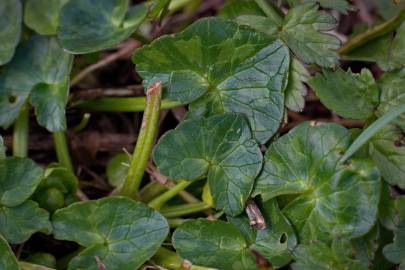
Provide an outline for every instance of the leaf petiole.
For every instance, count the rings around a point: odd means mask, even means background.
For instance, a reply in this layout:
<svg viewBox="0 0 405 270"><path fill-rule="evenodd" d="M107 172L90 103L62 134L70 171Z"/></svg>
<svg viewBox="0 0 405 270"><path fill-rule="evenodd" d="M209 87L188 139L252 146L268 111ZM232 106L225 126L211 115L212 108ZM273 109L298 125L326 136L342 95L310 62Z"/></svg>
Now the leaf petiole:
<svg viewBox="0 0 405 270"><path fill-rule="evenodd" d="M184 261L174 252L168 249L161 247L160 247L156 253L152 258L152 260L155 264L163 267L168 269L179 270L183 269L196 270L213 270L215 269L198 266L196 266L192 265L187 268L185 266L185 261Z"/></svg>
<svg viewBox="0 0 405 270"><path fill-rule="evenodd" d="M153 208L158 210L168 201L174 197L181 191L182 191L189 186L192 182L193 181L182 180L176 185L172 188L162 194L151 201L148 205Z"/></svg>
<svg viewBox="0 0 405 270"><path fill-rule="evenodd" d="M172 206L163 208L163 209L159 212L167 218L174 218L190 214L197 213L208 209L211 208L209 205L203 202L198 202L196 203L188 203L190 204Z"/></svg>
<svg viewBox="0 0 405 270"><path fill-rule="evenodd" d="M62 131L58 131L60 132L54 132L53 135L55 149L58 161L62 165L68 169L72 172L74 172L73 166L70 158L68 146L65 133Z"/></svg>
<svg viewBox="0 0 405 270"><path fill-rule="evenodd" d="M19 115L16 121L15 122L13 132L13 140L12 144L13 152L13 156L18 157L26 157L28 152L28 144L29 122L29 107L28 103L25 103L22 107Z"/></svg>

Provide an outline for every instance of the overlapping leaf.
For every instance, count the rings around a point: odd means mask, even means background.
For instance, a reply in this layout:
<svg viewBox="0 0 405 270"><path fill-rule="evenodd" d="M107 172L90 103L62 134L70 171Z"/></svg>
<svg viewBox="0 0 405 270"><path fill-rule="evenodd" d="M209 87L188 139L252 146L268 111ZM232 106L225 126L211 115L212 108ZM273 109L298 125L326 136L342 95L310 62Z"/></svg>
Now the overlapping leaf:
<svg viewBox="0 0 405 270"><path fill-rule="evenodd" d="M285 93L286 97L285 98L285 106L289 109L293 111L299 112L303 110L305 105L305 97L307 93L306 85L305 87L304 83L308 82L309 73L303 65L298 60L294 58L290 66L290 71L289 75L288 84Z"/></svg>
<svg viewBox="0 0 405 270"><path fill-rule="evenodd" d="M0 61L0 65L4 64L10 61L14 54L15 50L20 38L21 27L22 17L22 6L20 0L2 0L0 3Z"/></svg>
<svg viewBox="0 0 405 270"><path fill-rule="evenodd" d="M346 0L288 0L288 2L290 6L294 6L305 3L314 3L318 2L322 7L327 8L334 9L345 14L347 14L348 11L352 11L356 10L356 7L352 5Z"/></svg>
<svg viewBox="0 0 405 270"><path fill-rule="evenodd" d="M67 101L69 87L68 82L73 58L62 49L55 38L49 38L35 35L18 47L16 54L13 60L5 67L4 71L0 76L0 126L7 127L11 125L17 117L24 103L28 100L31 94L31 103L35 107L37 118L39 123L51 131L58 131L66 129L65 110L65 105Z"/></svg>
<svg viewBox="0 0 405 270"><path fill-rule="evenodd" d="M63 47L70 52L75 53L87 53L96 51L111 47L129 37L144 20L148 11L144 4L129 7L130 0L69 0L69 2L62 7L57 35Z"/></svg>
<svg viewBox="0 0 405 270"><path fill-rule="evenodd" d="M261 168L262 156L259 148L253 139L247 122L242 115L238 114L227 113L206 118L185 120L174 130L167 132L160 140L153 153L154 160L160 170L172 179L182 179L193 180L206 175L208 179L210 190L214 200L215 207L224 210L227 214L236 215L242 212L246 200L251 192L255 179Z"/></svg>
<svg viewBox="0 0 405 270"><path fill-rule="evenodd" d="M379 104L379 90L371 72L367 69L363 69L360 74L353 74L350 69L346 72L340 69L334 71L324 70L322 74L319 73L310 80L310 85L325 106L330 109L333 110L342 117L356 119L366 119L374 115L374 112Z"/></svg>
<svg viewBox="0 0 405 270"><path fill-rule="evenodd" d="M335 236L353 238L361 236L368 232L374 224L377 217L377 207L380 196L380 176L378 170L369 159L352 159L348 164L340 164L339 159L349 145L349 133L344 127L334 124L320 124L316 125L307 122L295 128L271 145L267 151L265 158L265 165L262 173L257 180L254 194L260 194L265 201L280 195L295 195L293 199L283 208L283 212L299 232L302 241L306 241L312 238L325 239Z"/></svg>
<svg viewBox="0 0 405 270"><path fill-rule="evenodd" d="M107 269L115 269L130 270L137 269L155 253L169 232L169 228L166 220L156 211L130 199L121 197L111 197L92 201L82 202L73 204L65 208L56 211L53 217L54 235L56 239L75 241L86 248L70 261L68 268L70 270L82 269L95 270L99 269L95 256L104 264Z"/></svg>
<svg viewBox="0 0 405 270"><path fill-rule="evenodd" d="M173 36L165 36L138 50L134 56L134 62L137 66L137 71L143 78L146 86L158 80L164 83L164 97L184 103L192 102L189 107L190 113L192 117L208 116L225 112L236 112L245 114L249 120L252 129L257 140L264 143L277 131L283 115L284 96L282 92L285 88L289 62L289 54L287 49L281 42L244 26L239 26L233 22L218 18L208 18L197 21L184 31Z"/></svg>
<svg viewBox="0 0 405 270"><path fill-rule="evenodd" d="M21 269L19 268L17 260L13 252L9 246L8 245L7 241L0 235L0 269L9 270L17 270Z"/></svg>
<svg viewBox="0 0 405 270"><path fill-rule="evenodd" d="M24 13L24 21L26 25L38 33L42 35L53 35L57 33L57 28L58 28L60 12L63 5L67 3L70 0L51 0L53 1L45 0L29 0L25 2Z"/></svg>

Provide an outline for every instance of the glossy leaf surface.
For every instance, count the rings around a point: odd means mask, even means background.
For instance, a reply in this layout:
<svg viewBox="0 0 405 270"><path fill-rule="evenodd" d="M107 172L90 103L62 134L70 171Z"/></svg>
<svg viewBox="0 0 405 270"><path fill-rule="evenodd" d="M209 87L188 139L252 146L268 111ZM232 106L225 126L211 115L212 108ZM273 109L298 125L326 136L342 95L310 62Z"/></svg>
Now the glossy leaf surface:
<svg viewBox="0 0 405 270"><path fill-rule="evenodd" d="M175 35L162 37L137 51L134 56L134 62L137 66L137 71L143 78L145 87L160 79L164 85L164 98L175 100L184 103L191 103L189 107L191 117L209 116L220 113L229 112L236 112L245 114L258 141L264 143L275 133L279 126L283 115L283 111L285 82L289 65L289 53L286 47L279 41L244 26L240 26L233 22L218 18L206 18L195 22L184 31Z"/></svg>
<svg viewBox="0 0 405 270"><path fill-rule="evenodd" d="M58 32L57 34L63 48L73 53L88 53L112 47L129 37L143 21L146 17L147 9L144 4L129 7L130 0L70 0L67 4L62 7L60 18Z"/></svg>
<svg viewBox="0 0 405 270"><path fill-rule="evenodd" d="M64 51L59 45L57 39L34 35L27 41L21 44L18 48L15 56L11 62L6 66L3 72L0 76L0 126L7 127L11 125L17 117L23 105L30 97L31 103L35 108L38 122L52 132L66 129L65 110L69 88L68 83L73 57Z"/></svg>
<svg viewBox="0 0 405 270"><path fill-rule="evenodd" d="M180 179L193 180L206 175L208 179L210 190L214 200L215 207L224 210L227 214L236 215L242 212L246 200L251 192L255 179L261 168L262 156L259 148L253 139L247 122L242 115L229 113L205 118L185 120L174 130L167 132L160 140L153 153L154 160L160 170L172 179Z"/></svg>
<svg viewBox="0 0 405 270"><path fill-rule="evenodd" d="M56 239L75 241L86 248L75 257L69 264L68 270L81 269L98 270L99 268L95 259L96 255L107 269L115 269L130 270L137 269L155 253L166 237L169 231L167 221L156 211L140 203L127 198L119 197L110 197L93 201L81 202L73 204L63 209L56 211L53 217L54 233Z"/></svg>
<svg viewBox="0 0 405 270"><path fill-rule="evenodd" d="M374 224L377 216L377 206L379 201L380 187L380 176L378 170L369 159L350 160L348 164L339 164L339 159L349 145L349 133L344 127L334 124L315 124L306 122L293 129L270 146L266 153L264 169L257 181L254 194L260 194L265 201L280 195L294 194L295 198L288 203L282 210L298 231L302 241L309 240L310 238L327 239L334 236L353 238L363 235L369 231Z"/></svg>
<svg viewBox="0 0 405 270"><path fill-rule="evenodd" d="M0 51L0 66L10 61L14 54L15 50L20 38L21 27L22 17L22 5L20 0L2 0L0 3L0 44L1 42Z"/></svg>

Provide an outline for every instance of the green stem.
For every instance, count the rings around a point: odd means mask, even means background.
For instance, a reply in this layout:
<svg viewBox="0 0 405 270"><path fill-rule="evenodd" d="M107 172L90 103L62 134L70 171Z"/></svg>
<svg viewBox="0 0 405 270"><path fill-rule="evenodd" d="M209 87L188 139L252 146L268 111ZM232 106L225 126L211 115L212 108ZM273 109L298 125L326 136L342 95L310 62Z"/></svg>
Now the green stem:
<svg viewBox="0 0 405 270"><path fill-rule="evenodd" d="M172 206L163 208L160 212L167 218L174 218L179 217L185 215L196 213L209 209L210 207L209 205L203 202L199 202L197 203L193 203L182 205Z"/></svg>
<svg viewBox="0 0 405 270"><path fill-rule="evenodd" d="M147 90L147 94L146 105L138 138L132 157L131 163L123 185L119 193L122 195L134 198L138 196L139 187L149 160L153 145L157 134L159 118L161 107L161 99L162 89L161 82L157 82Z"/></svg>
<svg viewBox="0 0 405 270"><path fill-rule="evenodd" d="M181 180L176 186L175 186L159 196L152 200L148 205L153 208L158 210L168 201L174 197L181 191L182 191L189 186L192 182L192 181Z"/></svg>
<svg viewBox="0 0 405 270"><path fill-rule="evenodd" d="M161 183L157 181L152 181L143 187L139 192L139 197L141 201L146 203L149 202L167 190L167 187Z"/></svg>
<svg viewBox="0 0 405 270"><path fill-rule="evenodd" d="M28 144L29 122L29 107L28 103L25 103L22 107L19 115L14 125L13 132L13 156L18 157L26 157L28 152Z"/></svg>
<svg viewBox="0 0 405 270"><path fill-rule="evenodd" d="M278 26L282 26L283 22L283 18L282 14L278 11L276 7L269 3L265 0L255 0L255 1L257 4L269 18L271 18Z"/></svg>
<svg viewBox="0 0 405 270"><path fill-rule="evenodd" d="M155 264L171 270L187 270L182 266L183 264L183 260L174 252L168 249L162 247L161 246L153 257L152 260ZM190 270L213 270L215 269L198 266L196 266L192 265L189 269Z"/></svg>
<svg viewBox="0 0 405 270"><path fill-rule="evenodd" d="M385 35L393 31L400 26L405 19L405 9L402 9L399 14L395 17L387 21L368 30L356 36L351 39L339 49L339 54L344 55L361 46L369 41L381 36Z"/></svg>
<svg viewBox="0 0 405 270"><path fill-rule="evenodd" d="M146 97L104 97L106 98L101 98L93 100L81 102L73 106L75 107L91 111L114 112L141 112L145 110L146 102ZM178 107L182 105L182 104L176 101L168 100L161 100L161 109L168 109Z"/></svg>
<svg viewBox="0 0 405 270"><path fill-rule="evenodd" d="M186 221L188 220L186 219L178 218L174 218L172 219L167 219L168 225L169 223L170 228L176 228L180 226Z"/></svg>
<svg viewBox="0 0 405 270"><path fill-rule="evenodd" d="M53 133L54 144L57 157L59 163L63 166L70 170L72 172L74 172L73 166L70 158L68 146L65 133L62 131L57 132Z"/></svg>

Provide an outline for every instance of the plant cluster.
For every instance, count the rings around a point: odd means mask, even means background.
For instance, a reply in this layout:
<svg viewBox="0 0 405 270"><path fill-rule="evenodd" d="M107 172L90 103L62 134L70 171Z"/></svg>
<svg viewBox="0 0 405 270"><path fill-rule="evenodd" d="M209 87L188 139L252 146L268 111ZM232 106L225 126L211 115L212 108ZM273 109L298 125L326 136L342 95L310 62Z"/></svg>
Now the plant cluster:
<svg viewBox="0 0 405 270"><path fill-rule="evenodd" d="M67 128L65 107L68 103L71 73L75 55L92 53L113 47L131 36L141 38L140 29L155 21L165 22L165 16L202 1L158 0L131 5L130 0L1 0L0 6L0 126L5 130L13 125L13 156L6 156L6 149L0 136L0 269L134 270L146 266L158 269L231 270L280 269L307 270L311 269L364 270L405 269L405 142L405 3L373 0L376 10L385 21L354 34L343 44L336 34L337 15L356 11L356 7L346 0L296 0L278 1L254 0L228 0L217 16L198 19L177 33L161 36L137 49L132 58L147 95L131 99L130 111L145 111L133 155L121 154L113 158L106 168L109 182L115 188L108 197L84 201L71 161L64 132ZM312 89L324 106L335 113L335 117L360 120L363 128L348 128L337 123L304 121L286 132L282 127L288 125L287 111L303 111L308 87ZM58 162L43 168L27 157L29 111L34 107L37 123L53 134ZM77 250L57 260L48 253L35 253L21 259L17 249L35 233L52 235L55 242L63 240L78 243ZM161 110L187 105L187 118L156 141ZM150 157L162 175L176 183L168 187L154 181L145 185L144 175L150 166ZM76 103L77 108L102 111L106 100ZM343 61L358 61L363 68L358 73L344 67ZM367 69L365 62L379 70ZM209 220L198 213L206 211Z"/></svg>

